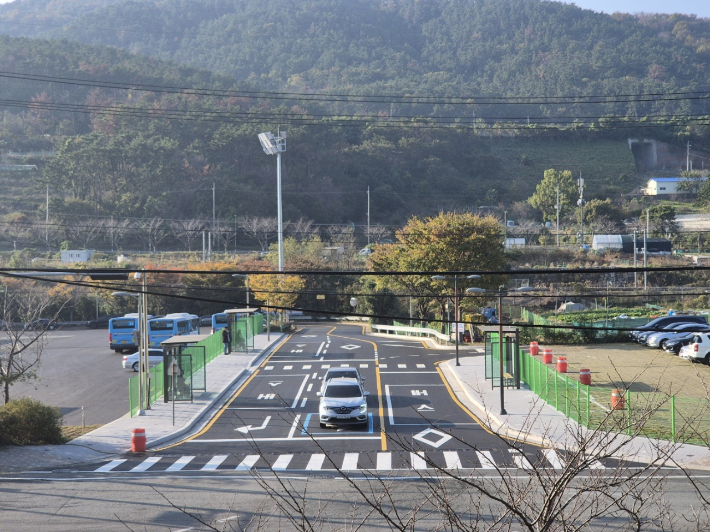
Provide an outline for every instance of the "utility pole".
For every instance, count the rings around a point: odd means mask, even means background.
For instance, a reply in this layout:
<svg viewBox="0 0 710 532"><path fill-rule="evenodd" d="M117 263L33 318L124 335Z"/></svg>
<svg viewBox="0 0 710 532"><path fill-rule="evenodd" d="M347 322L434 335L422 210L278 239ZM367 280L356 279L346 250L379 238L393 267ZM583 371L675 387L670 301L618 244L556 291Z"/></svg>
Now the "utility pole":
<svg viewBox="0 0 710 532"><path fill-rule="evenodd" d="M637 266L637 231L638 230L634 229L633 240L633 244L634 264L633 262L634 270ZM634 271L634 286L635 290L637 288L638 276L636 271Z"/></svg>
<svg viewBox="0 0 710 532"><path fill-rule="evenodd" d="M212 192L213 205L212 212L212 227L208 242L208 260L211 261L212 259L211 255L212 249L212 234L214 234L216 229L215 222L216 218L215 213L215 183L213 183Z"/></svg>
<svg viewBox="0 0 710 532"><path fill-rule="evenodd" d="M586 203L583 197L584 187L584 178L583 180L581 171L580 170L580 176L578 180L579 192L580 196L577 202L580 208L580 238L582 249L584 246L584 235L583 212L583 208L585 203Z"/></svg>
<svg viewBox="0 0 710 532"><path fill-rule="evenodd" d="M686 172L689 172L690 170L690 143L688 140L687 145L686 164Z"/></svg>
<svg viewBox="0 0 710 532"><path fill-rule="evenodd" d="M49 245L48 233L49 221L49 187L47 184L46 191L46 210L45 231L45 238L48 245L48 249L52 250L51 249Z"/></svg>
<svg viewBox="0 0 710 532"><path fill-rule="evenodd" d="M556 203L555 207L556 209L556 239L557 247L560 247L559 231L560 205L560 201L559 186L557 186L556 193Z"/></svg>
<svg viewBox="0 0 710 532"><path fill-rule="evenodd" d="M370 226L371 222L370 213L370 188L368 185L367 194L367 212L368 234L368 246L370 243Z"/></svg>

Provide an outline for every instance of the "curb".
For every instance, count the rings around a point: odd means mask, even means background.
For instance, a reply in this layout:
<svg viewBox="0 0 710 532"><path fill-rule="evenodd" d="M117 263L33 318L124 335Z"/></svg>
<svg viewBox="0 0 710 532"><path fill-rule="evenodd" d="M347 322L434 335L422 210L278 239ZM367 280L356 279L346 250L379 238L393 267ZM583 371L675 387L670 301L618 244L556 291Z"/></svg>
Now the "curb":
<svg viewBox="0 0 710 532"><path fill-rule="evenodd" d="M479 411L478 417L484 425L499 436L537 444L543 446L556 447L555 443L544 437L539 435L513 429L487 410L484 407L480 402L469 393L467 384L462 382L458 374L450 368L453 361L451 360L439 365L450 383L452 376L457 385L457 389L451 388L455 395L459 396L458 391L462 392L475 409Z"/></svg>
<svg viewBox="0 0 710 532"><path fill-rule="evenodd" d="M188 423L174 432L157 438L147 443L146 450L152 449L160 446L179 438L194 429L199 424L195 431L198 431L211 421L212 416L206 415L216 406L218 411L227 401L232 394L241 384L245 376L253 373L253 366L258 365L258 360L269 355L283 344L288 339L290 335L281 333L281 338L278 339L265 349L254 356L250 362L248 367L244 369L232 379L230 383L222 389L212 401L204 406L200 411L196 413Z"/></svg>

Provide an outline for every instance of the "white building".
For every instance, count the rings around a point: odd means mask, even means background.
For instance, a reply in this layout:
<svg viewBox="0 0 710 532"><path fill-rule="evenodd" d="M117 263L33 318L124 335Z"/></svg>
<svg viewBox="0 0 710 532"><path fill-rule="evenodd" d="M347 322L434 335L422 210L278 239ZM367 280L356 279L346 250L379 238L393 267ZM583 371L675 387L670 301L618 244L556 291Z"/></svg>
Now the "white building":
<svg viewBox="0 0 710 532"><path fill-rule="evenodd" d="M687 180L687 178L679 177L659 177L655 178L649 179L645 191L645 195L654 195L652 196L660 195L683 194L691 192L687 190L679 190L679 184ZM704 178L694 178L693 181L700 179L706 179Z"/></svg>
<svg viewBox="0 0 710 532"><path fill-rule="evenodd" d="M61 252L61 263L82 262L88 262L92 257L95 253L95 250L65 250Z"/></svg>

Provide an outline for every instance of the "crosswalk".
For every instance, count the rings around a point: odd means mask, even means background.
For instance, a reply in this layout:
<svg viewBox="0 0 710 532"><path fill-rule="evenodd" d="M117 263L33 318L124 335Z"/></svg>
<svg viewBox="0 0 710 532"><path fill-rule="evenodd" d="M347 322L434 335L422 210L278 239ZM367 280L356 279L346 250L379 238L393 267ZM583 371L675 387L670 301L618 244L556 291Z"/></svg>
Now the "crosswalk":
<svg viewBox="0 0 710 532"><path fill-rule="evenodd" d="M492 471L507 469L533 470L541 468L562 470L566 465L563 455L555 449L543 449L537 456L529 456L515 449L510 449L505 452L497 452L498 456L494 458L493 452L487 450L390 452L351 452L329 455L321 453L276 454L272 455L250 454L242 456L236 454L176 456L172 455L114 459L91 471L98 473L124 473L208 471L240 471L259 470L311 472L315 471L372 472L443 470L471 470ZM592 463L591 469L607 469L602 463L597 461Z"/></svg>

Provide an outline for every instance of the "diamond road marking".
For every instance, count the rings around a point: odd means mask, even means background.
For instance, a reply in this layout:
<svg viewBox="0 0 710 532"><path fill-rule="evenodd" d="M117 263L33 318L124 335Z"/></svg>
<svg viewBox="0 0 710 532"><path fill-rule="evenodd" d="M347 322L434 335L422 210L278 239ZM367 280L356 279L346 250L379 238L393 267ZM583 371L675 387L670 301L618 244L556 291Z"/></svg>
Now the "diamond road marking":
<svg viewBox="0 0 710 532"><path fill-rule="evenodd" d="M360 345L348 344L350 345L341 346L342 349L351 350L357 349L361 347Z"/></svg>
<svg viewBox="0 0 710 532"><path fill-rule="evenodd" d="M429 428L412 437L417 440L432 446L436 448L440 447L442 444L450 440L452 436L431 428ZM440 438L436 441L431 441L425 438L430 435L438 436Z"/></svg>

